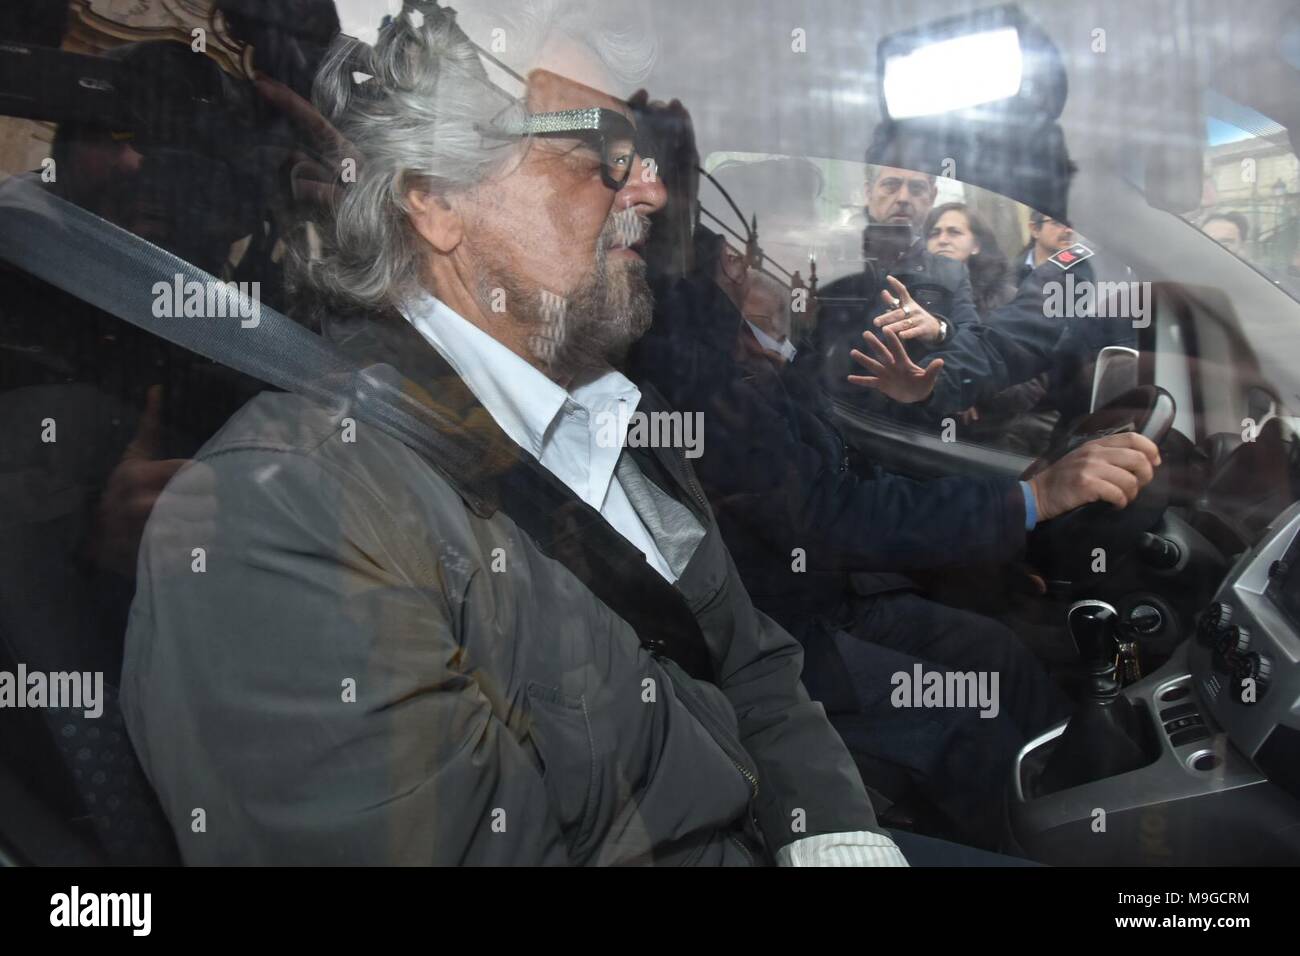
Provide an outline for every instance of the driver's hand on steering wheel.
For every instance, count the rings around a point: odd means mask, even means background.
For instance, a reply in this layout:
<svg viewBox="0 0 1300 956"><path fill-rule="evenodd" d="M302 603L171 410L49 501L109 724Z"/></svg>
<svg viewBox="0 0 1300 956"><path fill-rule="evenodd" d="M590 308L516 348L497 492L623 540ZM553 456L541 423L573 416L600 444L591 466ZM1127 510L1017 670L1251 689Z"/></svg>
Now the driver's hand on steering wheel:
<svg viewBox="0 0 1300 956"><path fill-rule="evenodd" d="M1154 477L1154 469L1161 464L1160 452L1154 442L1136 433L1122 433L1086 442L1028 480L1036 499L1038 521L1045 521L1084 505L1098 501L1106 501L1118 508L1125 508Z"/></svg>

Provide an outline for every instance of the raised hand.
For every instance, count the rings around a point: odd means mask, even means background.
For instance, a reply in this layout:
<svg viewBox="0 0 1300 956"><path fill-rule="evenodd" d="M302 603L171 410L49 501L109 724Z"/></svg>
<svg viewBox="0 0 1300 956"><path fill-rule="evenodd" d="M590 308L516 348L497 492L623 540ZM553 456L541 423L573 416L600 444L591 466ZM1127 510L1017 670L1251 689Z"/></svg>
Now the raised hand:
<svg viewBox="0 0 1300 956"><path fill-rule="evenodd" d="M882 331L887 342L883 343L869 331L863 333L863 339L874 354L874 358L856 349L850 353L852 359L871 374L848 375L848 380L858 386L875 389L898 402L908 404L924 401L933 391L938 374L944 364L942 359L934 359L923 369L913 362L899 336L887 325Z"/></svg>
<svg viewBox="0 0 1300 956"><path fill-rule="evenodd" d="M929 344L937 344L942 337L943 331L939 321L916 302L902 282L892 276L887 276L886 280L891 289L881 291L882 300L891 310L874 319L874 325L881 330L892 329L903 342L918 339Z"/></svg>

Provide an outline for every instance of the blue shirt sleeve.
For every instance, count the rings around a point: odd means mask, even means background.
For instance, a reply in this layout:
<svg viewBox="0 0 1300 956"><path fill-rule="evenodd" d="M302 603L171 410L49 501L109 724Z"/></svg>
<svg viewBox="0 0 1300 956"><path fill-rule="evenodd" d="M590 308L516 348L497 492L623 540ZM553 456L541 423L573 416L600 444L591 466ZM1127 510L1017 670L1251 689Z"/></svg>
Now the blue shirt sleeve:
<svg viewBox="0 0 1300 956"><path fill-rule="evenodd" d="M1036 499L1032 488L1027 481L1021 481L1020 484L1025 503L1025 530L1030 531L1035 528L1037 521Z"/></svg>

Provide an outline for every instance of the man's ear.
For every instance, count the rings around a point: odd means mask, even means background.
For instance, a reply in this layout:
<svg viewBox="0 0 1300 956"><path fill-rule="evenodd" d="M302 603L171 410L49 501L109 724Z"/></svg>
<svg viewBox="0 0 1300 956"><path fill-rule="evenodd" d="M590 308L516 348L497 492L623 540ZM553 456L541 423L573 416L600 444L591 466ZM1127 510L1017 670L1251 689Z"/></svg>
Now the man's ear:
<svg viewBox="0 0 1300 956"><path fill-rule="evenodd" d="M416 231L438 252L448 254L458 247L464 235L464 223L461 215L445 197L413 188L405 195L410 210L409 218Z"/></svg>

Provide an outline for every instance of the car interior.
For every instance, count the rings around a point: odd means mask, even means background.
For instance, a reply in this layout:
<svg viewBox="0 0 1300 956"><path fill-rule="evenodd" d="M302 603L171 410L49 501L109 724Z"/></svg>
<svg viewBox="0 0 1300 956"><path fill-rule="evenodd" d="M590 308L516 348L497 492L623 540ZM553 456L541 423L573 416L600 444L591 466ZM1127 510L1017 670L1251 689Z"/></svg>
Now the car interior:
<svg viewBox="0 0 1300 956"><path fill-rule="evenodd" d="M1300 10L1287 0L1235 5L1199 0L980 3L964 0L659 1L657 59L642 85L653 100L678 100L689 112L702 173L696 219L756 252L758 268L785 286L817 289L859 269L867 170L884 165L939 172L937 202L961 201L982 212L1014 266L1023 258L1031 212L1066 221L1089 250L1096 280L1143 290L1131 340L1092 350L1053 398L999 428L929 427L836 399L835 421L858 454L910 478L1029 476L1091 437L1133 430L1159 444L1164 466L1128 509L1093 504L1034 529L1024 560L915 574L928 598L1002 621L1039 659L1076 706L1075 716L1024 744L1007 785L1004 850L1052 866L1224 866L1300 864L1300 143ZM115 697L139 541L114 518L127 470L191 457L241 405L264 388L290 389L337 356L318 346L308 301L283 283L283 246L298 225L285 198L298 134L251 92L252 58L290 27L302 65L328 45L330 17L304 14L288 27L271 4L202 1L135 16L94 0L10 3L0 17L0 454L0 669L99 670L108 676L102 721L70 708L0 709L0 862L15 865L178 864L170 827L132 751ZM120 279L123 268L156 280L182 268L262 285L265 353L236 361L215 334L172 333ZM1011 30L1016 75L998 110L960 103L962 71L1005 67L979 50L937 61L938 80L900 90L894 70L922 47ZM915 792L869 779L875 810L893 826L947 837ZM406 434L419 431L418 409L404 419L401 382L371 382L376 416ZM399 2L324 3L363 40ZM1246 213L1252 233L1232 250L1200 229L1216 209ZM131 170L113 164L114 132L153 117L131 140L146 158ZM99 162L103 181L75 189L41 174ZM171 61L197 25L211 30L203 63ZM465 1L459 22L482 47L491 47L491 26ZM96 441L42 441L46 418ZM176 130L157 120L182 102L198 104Z"/></svg>

